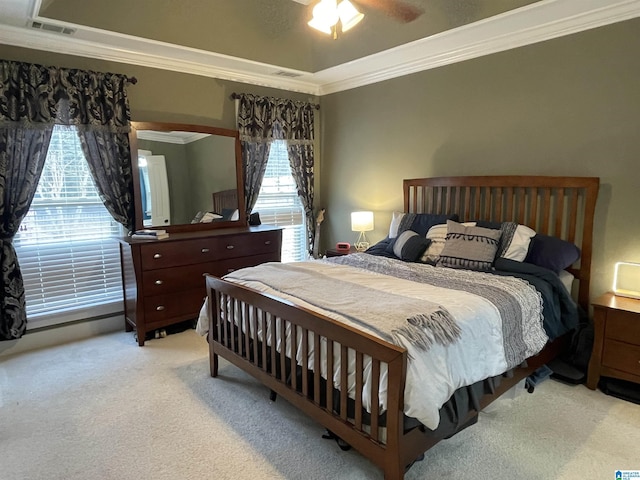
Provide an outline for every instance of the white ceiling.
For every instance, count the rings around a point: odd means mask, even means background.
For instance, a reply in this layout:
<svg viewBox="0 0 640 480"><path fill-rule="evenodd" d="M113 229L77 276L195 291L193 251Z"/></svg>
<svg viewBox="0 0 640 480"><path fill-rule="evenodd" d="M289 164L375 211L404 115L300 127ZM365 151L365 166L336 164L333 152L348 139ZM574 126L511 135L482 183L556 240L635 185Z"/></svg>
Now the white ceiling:
<svg viewBox="0 0 640 480"><path fill-rule="evenodd" d="M491 17L442 32L315 72L304 71L227 55L219 53L51 19L39 16L41 6L49 0L0 0L0 43L21 47L100 59L266 86L316 95L323 95L341 91L428 69L563 36L640 16L640 0L544 0ZM73 36L32 29L31 21L74 29ZM309 0L293 0L307 4Z"/></svg>

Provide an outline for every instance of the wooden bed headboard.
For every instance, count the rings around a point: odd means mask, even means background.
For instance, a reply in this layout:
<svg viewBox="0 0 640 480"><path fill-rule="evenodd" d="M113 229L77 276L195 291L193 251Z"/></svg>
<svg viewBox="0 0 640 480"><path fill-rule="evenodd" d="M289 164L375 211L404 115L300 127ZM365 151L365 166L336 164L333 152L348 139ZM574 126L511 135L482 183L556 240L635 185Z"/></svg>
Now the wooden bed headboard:
<svg viewBox="0 0 640 480"><path fill-rule="evenodd" d="M236 189L229 189L212 193L213 207L213 211L216 213L221 214L224 209L238 209L238 198Z"/></svg>
<svg viewBox="0 0 640 480"><path fill-rule="evenodd" d="M582 250L579 264L568 269L578 280L578 303L588 312L594 211L599 187L599 177L518 176L454 176L404 180L404 211L414 213L458 214L461 221L483 220L488 221L511 221L526 225L541 234L554 236L575 244Z"/></svg>

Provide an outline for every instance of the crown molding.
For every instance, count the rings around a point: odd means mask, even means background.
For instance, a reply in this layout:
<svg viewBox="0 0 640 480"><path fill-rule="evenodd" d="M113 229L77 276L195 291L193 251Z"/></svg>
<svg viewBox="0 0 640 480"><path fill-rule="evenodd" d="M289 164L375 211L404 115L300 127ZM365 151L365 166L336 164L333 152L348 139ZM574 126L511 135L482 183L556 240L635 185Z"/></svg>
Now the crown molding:
<svg viewBox="0 0 640 480"><path fill-rule="evenodd" d="M338 92L490 54L539 42L626 20L640 16L640 0L542 0L527 6L330 68L315 73L296 70L206 51L39 17L32 18L37 21L75 29L76 33L72 36L56 34L30 28L30 18L13 18L1 20L0 43L21 47L174 71L269 87L319 96ZM36 7L41 0L33 0Z"/></svg>
<svg viewBox="0 0 640 480"><path fill-rule="evenodd" d="M319 89L317 85L310 81L299 80L303 77L311 78L311 73L261 63L197 49L110 32L102 31L64 22L52 22L48 19L37 16L36 21L77 29L76 34L71 36L50 33L26 27L18 27L7 25L0 29L0 43L21 47L135 65L258 85L317 95ZM279 71L297 78L277 76Z"/></svg>

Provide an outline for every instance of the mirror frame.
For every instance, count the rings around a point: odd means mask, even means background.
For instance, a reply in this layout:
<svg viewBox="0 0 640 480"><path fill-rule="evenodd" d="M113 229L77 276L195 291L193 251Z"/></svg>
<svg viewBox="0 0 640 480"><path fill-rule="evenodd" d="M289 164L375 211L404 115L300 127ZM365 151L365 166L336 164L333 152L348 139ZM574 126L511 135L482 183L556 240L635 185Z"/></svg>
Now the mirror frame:
<svg viewBox="0 0 640 480"><path fill-rule="evenodd" d="M244 201L244 188L242 162L241 145L239 138L239 132L235 130L209 126L188 124L157 122L135 122L131 122L130 142L132 171L134 186L135 226L136 230L146 228L157 229L161 228L171 232L189 232L222 228L237 227L247 227L247 219ZM138 130L175 131L186 131L231 137L235 138L236 186L238 193L238 206L239 220L233 221L222 221L218 222L144 227L143 222L140 180L140 174L137 160L138 144L137 134Z"/></svg>

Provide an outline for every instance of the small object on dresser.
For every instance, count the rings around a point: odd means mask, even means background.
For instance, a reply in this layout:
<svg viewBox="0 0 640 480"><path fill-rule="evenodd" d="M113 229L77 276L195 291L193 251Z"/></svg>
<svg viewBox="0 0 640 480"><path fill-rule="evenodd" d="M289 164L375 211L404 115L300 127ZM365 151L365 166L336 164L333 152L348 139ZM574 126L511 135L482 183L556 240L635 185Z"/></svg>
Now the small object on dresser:
<svg viewBox="0 0 640 480"><path fill-rule="evenodd" d="M133 239L148 239L157 240L169 237L168 231L164 230L142 229L143 230L138 230L133 233L132 236Z"/></svg>
<svg viewBox="0 0 640 480"><path fill-rule="evenodd" d="M347 242L338 242L336 245L335 249L340 252L344 252L347 253L350 251L351 247L351 245Z"/></svg>

